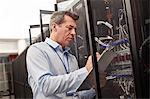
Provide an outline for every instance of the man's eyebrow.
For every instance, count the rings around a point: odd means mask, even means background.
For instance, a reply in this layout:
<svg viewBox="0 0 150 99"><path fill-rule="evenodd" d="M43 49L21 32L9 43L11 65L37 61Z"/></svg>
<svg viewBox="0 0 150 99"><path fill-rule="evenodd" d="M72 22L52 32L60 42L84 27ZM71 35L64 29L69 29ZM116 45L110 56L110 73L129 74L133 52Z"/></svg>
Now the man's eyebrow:
<svg viewBox="0 0 150 99"><path fill-rule="evenodd" d="M76 28L76 27L71 25L66 25L66 27L69 27L77 29Z"/></svg>
<svg viewBox="0 0 150 99"><path fill-rule="evenodd" d="M69 25L66 26L74 27L75 26Z"/></svg>

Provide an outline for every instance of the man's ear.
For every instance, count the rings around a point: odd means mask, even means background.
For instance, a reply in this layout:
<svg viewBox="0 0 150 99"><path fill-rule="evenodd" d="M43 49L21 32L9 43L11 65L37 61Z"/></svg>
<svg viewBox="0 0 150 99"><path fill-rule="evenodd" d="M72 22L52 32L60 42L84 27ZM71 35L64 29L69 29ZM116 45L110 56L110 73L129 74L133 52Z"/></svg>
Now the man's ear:
<svg viewBox="0 0 150 99"><path fill-rule="evenodd" d="M56 24L57 23L53 23L52 25L52 29L53 31L57 31Z"/></svg>

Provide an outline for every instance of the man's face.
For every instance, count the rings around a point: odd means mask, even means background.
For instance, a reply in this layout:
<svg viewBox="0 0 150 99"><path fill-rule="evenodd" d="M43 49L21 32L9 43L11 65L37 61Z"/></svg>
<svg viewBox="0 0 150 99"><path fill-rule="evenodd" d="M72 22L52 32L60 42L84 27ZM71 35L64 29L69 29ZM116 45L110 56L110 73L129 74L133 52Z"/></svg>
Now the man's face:
<svg viewBox="0 0 150 99"><path fill-rule="evenodd" d="M75 20L74 20L70 17L65 15L64 18L64 23L63 23L59 25L56 24L56 28L55 26L56 29L56 33L55 31L57 38L57 42L63 47L68 46L73 39L76 33L76 24Z"/></svg>

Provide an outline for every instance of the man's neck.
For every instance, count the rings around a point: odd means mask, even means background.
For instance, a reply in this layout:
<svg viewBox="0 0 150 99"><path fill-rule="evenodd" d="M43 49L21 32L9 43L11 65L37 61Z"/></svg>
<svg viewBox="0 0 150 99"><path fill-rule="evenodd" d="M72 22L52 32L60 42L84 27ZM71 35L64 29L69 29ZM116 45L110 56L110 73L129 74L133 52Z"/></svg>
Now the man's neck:
<svg viewBox="0 0 150 99"><path fill-rule="evenodd" d="M54 41L58 43L60 46L61 44L63 51L65 49L65 45L64 47L61 43L59 43L55 37L51 36L49 38Z"/></svg>

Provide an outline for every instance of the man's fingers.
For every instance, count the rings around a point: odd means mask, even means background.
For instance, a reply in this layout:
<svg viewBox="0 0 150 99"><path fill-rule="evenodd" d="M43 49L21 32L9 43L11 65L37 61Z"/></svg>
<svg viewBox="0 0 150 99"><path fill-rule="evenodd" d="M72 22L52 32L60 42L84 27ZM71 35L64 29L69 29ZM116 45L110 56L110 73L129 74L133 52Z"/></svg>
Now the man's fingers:
<svg viewBox="0 0 150 99"><path fill-rule="evenodd" d="M97 61L100 61L98 60L102 57L101 56L97 51L96 53Z"/></svg>

